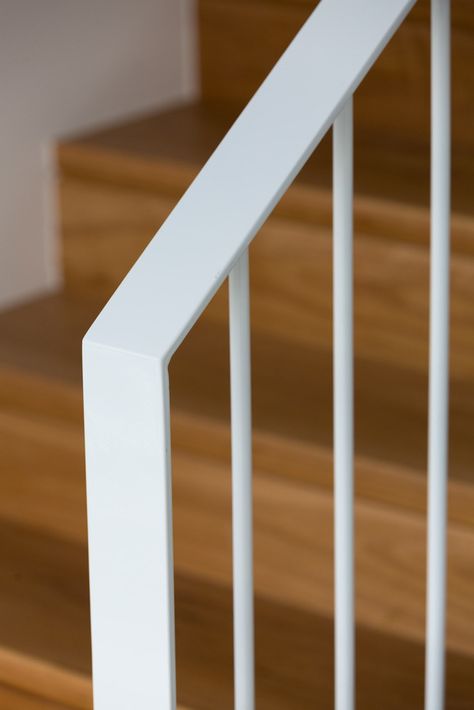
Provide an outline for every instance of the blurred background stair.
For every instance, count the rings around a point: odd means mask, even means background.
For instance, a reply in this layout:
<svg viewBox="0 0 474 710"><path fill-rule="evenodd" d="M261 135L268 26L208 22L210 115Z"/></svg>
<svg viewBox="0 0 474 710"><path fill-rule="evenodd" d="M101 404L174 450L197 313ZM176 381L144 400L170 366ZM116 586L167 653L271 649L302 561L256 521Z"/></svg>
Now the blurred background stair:
<svg viewBox="0 0 474 710"><path fill-rule="evenodd" d="M81 387L80 341L92 320L144 248L313 7L307 0L201 0L199 7L202 97L194 102L59 142L57 150L64 290L0 314L0 549L0 708L91 708L90 651ZM356 505L358 702L363 709L421 708L423 699L429 242L429 54L428 2L421 0L356 95L355 306ZM257 701L259 709L278 710L333 706L332 576L331 145L327 137L257 236L251 248L254 453ZM231 526L227 292L224 284L171 363L171 376L178 700L191 709L232 708ZM453 4L454 98L451 378L447 710L466 710L474 704L474 213L473 97L460 90L474 70L474 9L469 0Z"/></svg>

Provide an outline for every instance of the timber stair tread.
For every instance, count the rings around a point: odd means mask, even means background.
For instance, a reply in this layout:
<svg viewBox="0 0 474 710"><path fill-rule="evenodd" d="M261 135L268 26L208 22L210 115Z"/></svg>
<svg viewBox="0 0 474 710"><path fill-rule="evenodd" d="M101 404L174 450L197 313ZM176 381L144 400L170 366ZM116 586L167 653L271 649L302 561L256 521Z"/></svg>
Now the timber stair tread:
<svg viewBox="0 0 474 710"><path fill-rule="evenodd" d="M314 444L329 450L332 446L332 354L323 348L315 349L254 331L252 338L253 394L253 416L255 429L308 445ZM368 362L362 358L355 358L355 395L356 453L366 459L392 464L424 475L426 464L427 379L424 373L385 363ZM0 363L81 385L81 338L101 307L59 294L42 298L0 314ZM175 409L225 422L229 419L228 354L228 335L226 325L201 318L180 347L172 361L170 369L172 405ZM474 384L469 380L451 380L450 475L452 479L471 484L474 470L474 451L472 445L474 413Z"/></svg>
<svg viewBox="0 0 474 710"><path fill-rule="evenodd" d="M242 109L241 105L233 101L214 101L199 99L105 127L86 134L62 138L57 147L60 169L77 176L104 179L127 183L143 188L156 186L152 171L139 173L138 165L142 160L143 166L188 167L188 177L196 174L215 149ZM424 146L399 143L394 139L389 143L367 140L366 136L358 134L355 126L355 185L356 195L372 197L376 200L397 202L401 210L406 205L428 206L429 194L429 153ZM331 143L328 134L296 178L296 184L326 190L331 189ZM469 161L463 161L461 155L454 161L453 178L453 211L472 216L474 209L471 198L474 181L474 173ZM184 186L178 181L177 192Z"/></svg>
<svg viewBox="0 0 474 710"><path fill-rule="evenodd" d="M34 530L0 522L3 555L1 596L0 657L10 647L16 654L16 664L10 664L17 686L21 689L22 664L27 671L30 658L40 655L46 669L43 678L49 684L56 704L37 704L38 708L59 707L90 708L90 662L89 613L87 595L87 553L84 545L49 537ZM256 665L258 706L269 710L314 707L314 699L318 698L318 707L332 707L333 680L332 649L333 627L330 618L256 596ZM187 706L204 710L232 708L232 595L230 586L207 583L197 578L177 573L175 581L176 609L178 700ZM358 654L357 687L358 702L365 708L417 708L422 700L424 651L422 644L359 627L357 636ZM472 658L461 653L447 652L447 709L462 710L468 707L473 689Z"/></svg>
<svg viewBox="0 0 474 710"><path fill-rule="evenodd" d="M65 139L58 145L59 184L66 291L79 299L103 302L112 293L161 225L239 111L234 104L198 101L75 138ZM429 212L427 205L429 154L412 146L361 144L356 169L354 272L355 354L363 361L382 361L426 373L428 360ZM326 351L331 349L332 312L331 261L331 142L326 138L258 233L250 248L251 310L253 329L269 336ZM454 171L454 202L451 271L451 371L455 381L474 381L474 227L472 193L474 178L460 168ZM204 318L224 323L227 318L226 292L222 286Z"/></svg>
<svg viewBox="0 0 474 710"><path fill-rule="evenodd" d="M2 551L0 602L0 656L8 659L16 687L48 696L47 688L54 688L53 702L79 708L90 708L90 656L80 360L80 339L98 308L57 294L0 315L0 445L3 451L0 499L0 544ZM294 435L270 431L274 400L262 406L263 421L269 421L269 430L256 430L255 524L257 617L257 689L260 707L276 708L311 707L318 696L324 708L332 705L332 579L330 461L329 448L296 441ZM229 404L216 396L204 368L189 369L189 360L207 363L213 380L225 375L227 333L225 327L202 321L190 335L189 350L179 350L172 373L173 422L173 482L179 699L194 708L232 707L229 435L225 411ZM392 493L409 481L404 503L365 494L356 502L358 585L359 701L363 707L419 707L422 690L424 581L424 492L422 476L397 469L388 476L376 461L373 468L383 487L391 479ZM456 514L449 533L448 678L448 708L463 710L472 696L473 614L470 570L474 569L473 520ZM197 403L207 380L206 400L215 403L208 410L188 400L188 391L194 391ZM40 662L44 667L38 687L31 687L31 665ZM472 516L470 487L463 487L458 497ZM262 358L268 361L269 347L263 344ZM277 376L275 388L287 393ZM377 669L377 687L372 680Z"/></svg>
<svg viewBox="0 0 474 710"><path fill-rule="evenodd" d="M43 531L43 535L86 546L86 514L81 392L77 385L4 367L0 368L0 447L3 451L0 480L0 520L10 524ZM307 447L256 430L254 436L254 501L256 593L263 597L328 616L332 615L332 523L331 458L329 452L317 447ZM356 480L356 543L358 618L361 625L420 642L424 639L423 621L426 518L423 508L426 493L423 478L359 459ZM231 584L230 446L228 424L174 409L172 415L175 569L181 573L226 586ZM473 496L470 487L450 484L448 649L474 655L474 615L472 590L474 563Z"/></svg>

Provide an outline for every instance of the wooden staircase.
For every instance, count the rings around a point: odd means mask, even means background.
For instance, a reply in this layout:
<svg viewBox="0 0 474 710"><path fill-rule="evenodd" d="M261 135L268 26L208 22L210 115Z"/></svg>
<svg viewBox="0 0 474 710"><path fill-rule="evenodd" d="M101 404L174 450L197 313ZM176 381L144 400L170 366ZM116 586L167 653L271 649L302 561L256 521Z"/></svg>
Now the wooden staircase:
<svg viewBox="0 0 474 710"><path fill-rule="evenodd" d="M64 290L0 315L0 626L0 708L91 708L90 653L80 348L82 335L224 134L248 98L314 6L308 0L200 0L202 98L191 103L60 142L58 154ZM356 95L355 319L357 650L357 700L362 709L421 708L423 700L429 227L428 190L428 3L421 0ZM325 139L251 246L254 454L257 703L260 710L332 708L333 678L331 283L331 143ZM171 376L178 699L184 706L198 710L232 709L232 647L230 465L227 294L224 286L172 360ZM447 709L466 710L474 705L474 207L474 157L472 139L473 100L465 91L474 70L474 8L469 0L453 3L454 99L451 385L447 663Z"/></svg>

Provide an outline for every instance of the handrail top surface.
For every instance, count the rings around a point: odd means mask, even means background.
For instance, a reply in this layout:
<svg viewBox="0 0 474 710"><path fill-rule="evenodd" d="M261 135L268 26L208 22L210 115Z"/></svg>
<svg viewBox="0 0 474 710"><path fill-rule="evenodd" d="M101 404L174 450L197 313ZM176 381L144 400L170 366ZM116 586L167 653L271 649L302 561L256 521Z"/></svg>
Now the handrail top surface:
<svg viewBox="0 0 474 710"><path fill-rule="evenodd" d="M94 344L159 359L165 365L230 271L235 262L254 236L329 128L346 100L355 90L416 1L415 0L322 0L306 22L101 312L84 338L85 345Z"/></svg>

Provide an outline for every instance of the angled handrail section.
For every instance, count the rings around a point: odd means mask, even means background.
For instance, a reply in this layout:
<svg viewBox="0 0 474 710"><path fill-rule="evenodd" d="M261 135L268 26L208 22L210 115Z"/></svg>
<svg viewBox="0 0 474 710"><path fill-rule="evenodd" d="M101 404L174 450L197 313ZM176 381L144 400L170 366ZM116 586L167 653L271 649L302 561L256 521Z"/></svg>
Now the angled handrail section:
<svg viewBox="0 0 474 710"><path fill-rule="evenodd" d="M115 709L174 710L176 703L174 635L172 521L168 373L170 358L328 129L407 14L416 0L322 0L93 324L83 341L83 359L94 696L95 710Z"/></svg>
<svg viewBox="0 0 474 710"><path fill-rule="evenodd" d="M166 363L219 286L330 127L348 97L354 92L416 0L322 0L268 76L112 297L86 335L85 341L156 357Z"/></svg>

